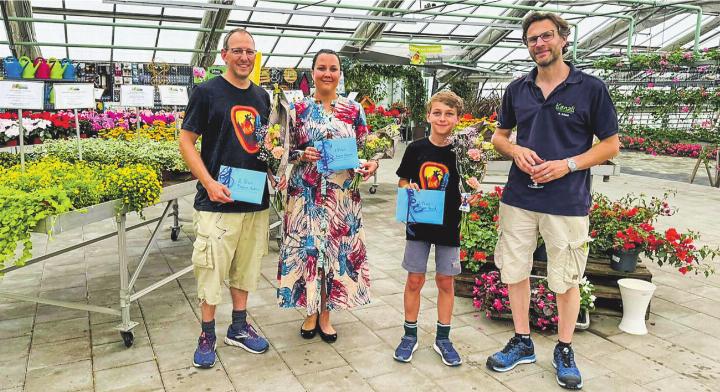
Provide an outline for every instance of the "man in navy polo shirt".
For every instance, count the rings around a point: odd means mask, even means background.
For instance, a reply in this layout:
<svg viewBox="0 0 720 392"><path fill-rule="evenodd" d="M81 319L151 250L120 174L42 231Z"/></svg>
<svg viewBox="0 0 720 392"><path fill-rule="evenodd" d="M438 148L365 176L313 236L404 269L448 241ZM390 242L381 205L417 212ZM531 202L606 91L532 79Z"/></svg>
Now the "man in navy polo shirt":
<svg viewBox="0 0 720 392"><path fill-rule="evenodd" d="M530 275L538 234L545 240L548 257L548 287L557 294L559 318L558 342L553 354L553 364L557 370L557 383L566 389L581 389L582 378L575 363L571 342L580 304L579 283L583 275L588 256L590 192L590 167L602 163L619 153L618 126L616 112L607 89L601 80L577 70L572 64L564 62L562 55L567 51L569 28L567 22L555 14L533 12L523 20L523 40L537 66L528 75L509 84L503 98L498 127L493 137L495 149L514 160L500 206L500 235L495 252L495 262L501 272L501 280L508 285L510 305L513 310L515 333L503 350L488 357L487 367L499 372L509 371L519 364L535 362L534 346L530 336L529 319ZM517 126L517 144L510 143L511 130ZM593 135L601 141L593 146Z"/></svg>

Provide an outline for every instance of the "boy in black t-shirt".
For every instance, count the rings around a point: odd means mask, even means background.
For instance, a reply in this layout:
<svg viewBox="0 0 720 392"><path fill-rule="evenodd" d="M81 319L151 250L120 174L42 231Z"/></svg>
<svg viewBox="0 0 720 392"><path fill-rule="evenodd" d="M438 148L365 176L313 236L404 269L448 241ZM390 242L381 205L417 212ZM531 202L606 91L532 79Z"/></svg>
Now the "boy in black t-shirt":
<svg viewBox="0 0 720 392"><path fill-rule="evenodd" d="M454 300L454 285L453 276L460 273L459 245L460 239L459 225L461 215L460 208L459 174L457 169L456 158L449 138L463 108L463 100L451 91L442 91L432 96L428 104L427 120L431 126L431 133L429 137L415 141L408 146L396 174L400 177L398 186L403 188L437 190L445 191L443 225L436 225L416 223L408 224L406 235L407 240L403 264L408 273L404 294L405 323L404 327L405 333L394 354L395 359L402 362L409 362L418 346L417 329L417 321L420 304L420 292L424 284L428 258L431 245L435 245L436 274L435 278L438 291L437 307L438 311L437 334L433 349L440 354L443 363L449 366L458 366L463 362L449 339L450 325Z"/></svg>

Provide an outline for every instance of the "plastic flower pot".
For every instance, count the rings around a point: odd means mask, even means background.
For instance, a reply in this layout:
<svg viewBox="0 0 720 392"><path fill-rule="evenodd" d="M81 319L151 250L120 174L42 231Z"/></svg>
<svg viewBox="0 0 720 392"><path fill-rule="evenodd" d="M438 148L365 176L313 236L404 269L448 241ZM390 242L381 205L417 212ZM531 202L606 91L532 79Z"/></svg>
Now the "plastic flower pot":
<svg viewBox="0 0 720 392"><path fill-rule="evenodd" d="M37 136L33 138L33 144L42 144L43 142L42 138L38 136Z"/></svg>
<svg viewBox="0 0 720 392"><path fill-rule="evenodd" d="M13 139L5 142L5 146L8 147L13 147L18 145L18 141L17 139Z"/></svg>
<svg viewBox="0 0 720 392"><path fill-rule="evenodd" d="M629 250L621 249L613 249L610 256L610 265L613 270L621 272L633 272L636 270L640 251L639 249L633 249Z"/></svg>
<svg viewBox="0 0 720 392"><path fill-rule="evenodd" d="M623 317L619 325L619 329L627 333L637 335L643 335L648 333L645 322L645 317L646 311L656 287L653 283L637 279L629 279L627 278L618 280L618 284L620 289L623 307Z"/></svg>
<svg viewBox="0 0 720 392"><path fill-rule="evenodd" d="M581 309L579 313L575 328L577 330L586 330L589 328L590 324L590 317L589 310L587 309Z"/></svg>

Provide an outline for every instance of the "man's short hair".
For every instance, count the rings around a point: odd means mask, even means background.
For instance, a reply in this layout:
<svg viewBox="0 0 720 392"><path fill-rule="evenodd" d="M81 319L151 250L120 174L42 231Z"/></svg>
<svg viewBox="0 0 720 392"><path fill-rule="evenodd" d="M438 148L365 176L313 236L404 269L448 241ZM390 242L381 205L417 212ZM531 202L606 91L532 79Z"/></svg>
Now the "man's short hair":
<svg viewBox="0 0 720 392"><path fill-rule="evenodd" d="M228 44L231 36L236 33L242 33L247 35L252 39L253 43L254 46L255 43L254 38L250 32L248 32L245 28L239 27L241 28L236 28L228 32L227 33L224 38L223 43L223 49L228 50L229 48Z"/></svg>

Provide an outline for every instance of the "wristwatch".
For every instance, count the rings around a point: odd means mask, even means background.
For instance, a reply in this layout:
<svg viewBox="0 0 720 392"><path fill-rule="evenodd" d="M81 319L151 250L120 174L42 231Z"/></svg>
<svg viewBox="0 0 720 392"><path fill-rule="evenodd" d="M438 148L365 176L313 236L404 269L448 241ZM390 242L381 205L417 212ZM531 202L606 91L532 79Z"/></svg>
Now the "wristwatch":
<svg viewBox="0 0 720 392"><path fill-rule="evenodd" d="M566 158L568 168L570 173L575 172L577 169L577 165L573 158L568 158L567 160Z"/></svg>

